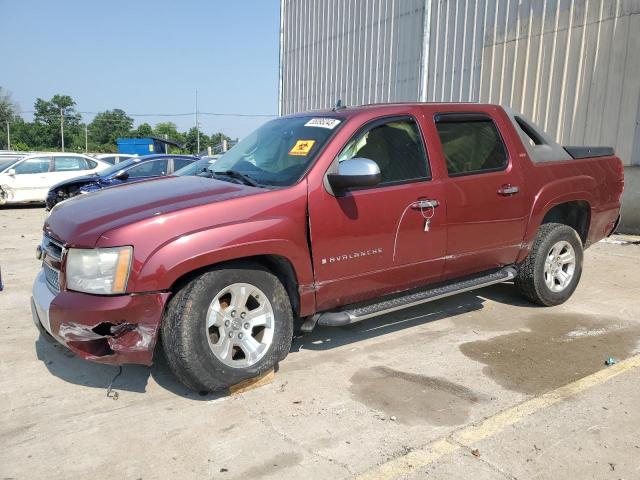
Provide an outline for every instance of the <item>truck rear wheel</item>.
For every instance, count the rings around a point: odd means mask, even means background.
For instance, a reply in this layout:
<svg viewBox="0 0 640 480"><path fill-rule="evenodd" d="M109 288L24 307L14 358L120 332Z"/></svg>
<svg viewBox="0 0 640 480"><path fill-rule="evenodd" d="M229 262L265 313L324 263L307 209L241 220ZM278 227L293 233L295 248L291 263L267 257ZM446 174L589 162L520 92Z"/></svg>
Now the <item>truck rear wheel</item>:
<svg viewBox="0 0 640 480"><path fill-rule="evenodd" d="M276 276L256 263L241 262L215 268L197 277L182 287L170 301L161 328L162 343L170 368L182 383L193 390L202 391L215 391L222 390L243 380L257 376L271 368L288 354L292 340L293 316L290 302L285 289Z"/></svg>
<svg viewBox="0 0 640 480"><path fill-rule="evenodd" d="M565 302L574 292L579 282L581 276L583 259L583 249L581 240L575 230L567 225L555 223L541 224L529 254L525 260L519 267L519 273L515 280L515 284L522 294L531 301L544 306L554 306Z"/></svg>

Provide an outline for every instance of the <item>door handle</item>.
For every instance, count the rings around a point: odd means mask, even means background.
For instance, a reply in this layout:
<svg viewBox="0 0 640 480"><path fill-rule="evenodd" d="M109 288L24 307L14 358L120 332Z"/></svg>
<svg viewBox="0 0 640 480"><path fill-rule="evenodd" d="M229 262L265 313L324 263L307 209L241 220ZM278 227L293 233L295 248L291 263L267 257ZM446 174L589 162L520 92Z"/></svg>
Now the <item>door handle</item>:
<svg viewBox="0 0 640 480"><path fill-rule="evenodd" d="M505 184L507 185L503 185L500 189L499 188L497 193L504 196L508 196L513 195L519 192L519 187L514 185L509 184Z"/></svg>
<svg viewBox="0 0 640 480"><path fill-rule="evenodd" d="M438 200L432 199L422 199L424 200L419 200L411 205L412 208L415 209L436 208L440 204Z"/></svg>

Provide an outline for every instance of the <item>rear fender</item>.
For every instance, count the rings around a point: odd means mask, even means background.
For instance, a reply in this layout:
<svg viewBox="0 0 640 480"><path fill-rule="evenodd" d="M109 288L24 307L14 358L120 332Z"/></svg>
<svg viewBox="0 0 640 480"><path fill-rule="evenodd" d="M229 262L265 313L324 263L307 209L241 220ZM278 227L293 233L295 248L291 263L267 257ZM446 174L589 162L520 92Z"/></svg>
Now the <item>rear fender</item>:
<svg viewBox="0 0 640 480"><path fill-rule="evenodd" d="M593 192L597 191L597 183L593 178L585 175L556 180L544 185L539 192L535 195L523 241L523 247L520 253L517 261L520 262L524 260L528 254L539 227L547 212L557 205L568 202L577 201L583 201L590 205L594 205L594 196Z"/></svg>

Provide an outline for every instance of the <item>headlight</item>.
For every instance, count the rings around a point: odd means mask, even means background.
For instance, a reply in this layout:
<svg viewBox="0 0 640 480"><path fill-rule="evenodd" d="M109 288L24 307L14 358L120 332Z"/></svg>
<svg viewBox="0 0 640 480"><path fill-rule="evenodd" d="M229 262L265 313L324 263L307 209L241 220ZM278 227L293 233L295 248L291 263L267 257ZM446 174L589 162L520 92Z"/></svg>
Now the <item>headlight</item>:
<svg viewBox="0 0 640 480"><path fill-rule="evenodd" d="M129 245L124 247L89 249L82 249L70 248L67 254L65 276L67 289L94 294L118 294L125 293L131 266L133 248Z"/></svg>

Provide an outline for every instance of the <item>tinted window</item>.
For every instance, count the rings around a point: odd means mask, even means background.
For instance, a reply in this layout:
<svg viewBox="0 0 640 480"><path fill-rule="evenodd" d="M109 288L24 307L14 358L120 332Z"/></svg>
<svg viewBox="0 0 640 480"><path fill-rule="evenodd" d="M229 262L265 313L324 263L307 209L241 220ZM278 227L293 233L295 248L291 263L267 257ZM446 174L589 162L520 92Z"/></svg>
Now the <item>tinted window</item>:
<svg viewBox="0 0 640 480"><path fill-rule="evenodd" d="M360 134L350 141L338 157L340 162L352 158L361 157L373 160L378 164L381 172L381 183L385 184L401 182L411 180L429 178L430 174L419 129L414 121L409 119L401 119L388 122L374 127Z"/></svg>
<svg viewBox="0 0 640 480"><path fill-rule="evenodd" d="M167 167L168 159L160 159L162 160L157 160L145 162L135 166L127 170L128 175L129 173L129 178L137 178L150 177L161 176L166 175L167 171Z"/></svg>
<svg viewBox="0 0 640 480"><path fill-rule="evenodd" d="M28 159L15 166L16 174L31 174L44 173L49 171L49 165L50 161L49 157L38 157Z"/></svg>
<svg viewBox="0 0 640 480"><path fill-rule="evenodd" d="M100 160L110 164L113 165L115 164L118 157L116 156L108 156L104 157L101 157Z"/></svg>
<svg viewBox="0 0 640 480"><path fill-rule="evenodd" d="M174 158L174 172L194 162L192 160L176 158L175 160Z"/></svg>
<svg viewBox="0 0 640 480"><path fill-rule="evenodd" d="M84 159L80 157L54 157L55 171L62 172L83 170L87 170L87 165Z"/></svg>
<svg viewBox="0 0 640 480"><path fill-rule="evenodd" d="M85 158L85 162L86 162L89 169L93 169L97 167L98 163L92 160L86 159Z"/></svg>
<svg viewBox="0 0 640 480"><path fill-rule="evenodd" d="M468 115L469 120L465 120L465 115L450 114L452 115L443 115L435 122L445 156L448 173L452 176L505 169L507 163L507 157L506 150L496 126L490 118L476 115Z"/></svg>

